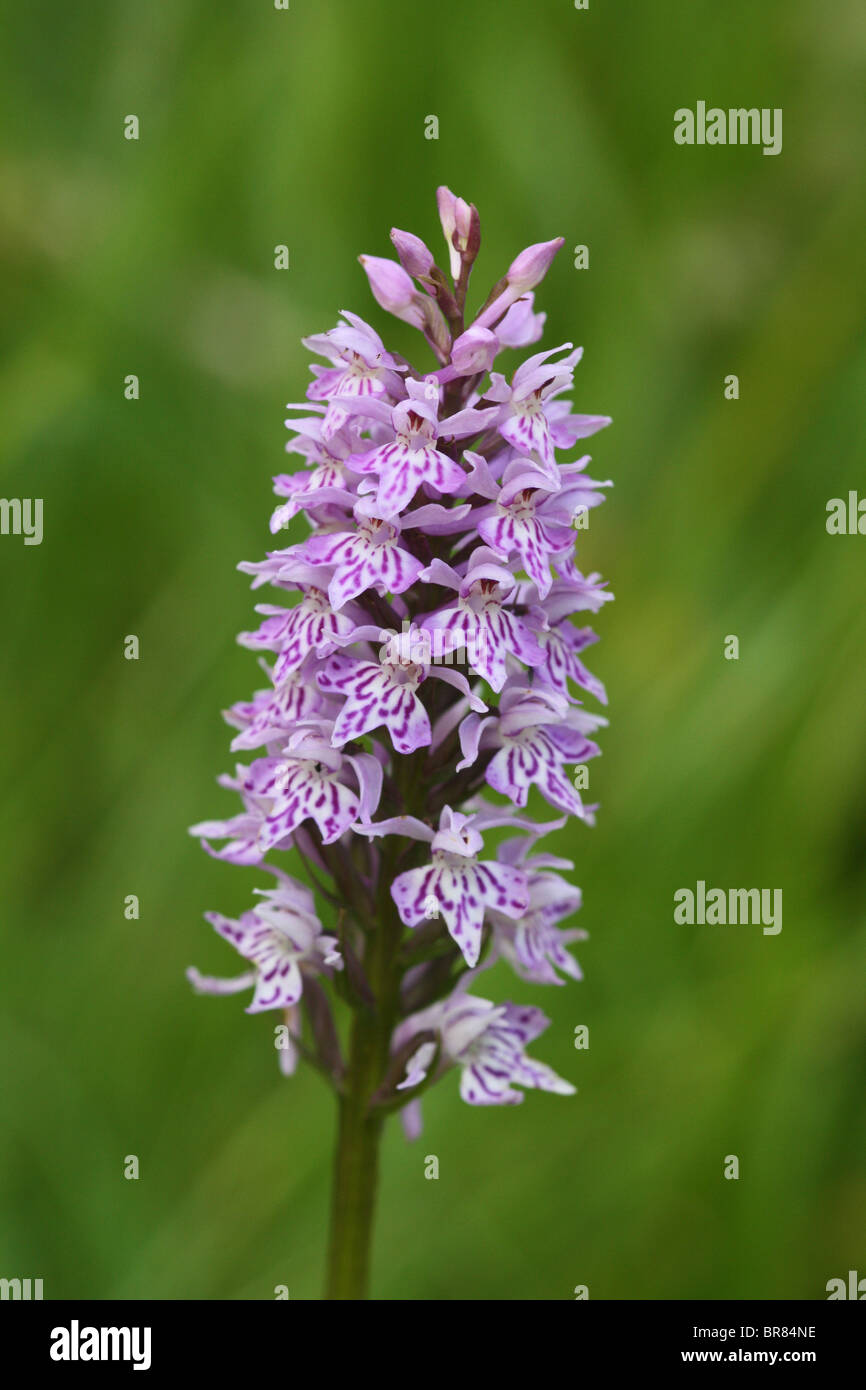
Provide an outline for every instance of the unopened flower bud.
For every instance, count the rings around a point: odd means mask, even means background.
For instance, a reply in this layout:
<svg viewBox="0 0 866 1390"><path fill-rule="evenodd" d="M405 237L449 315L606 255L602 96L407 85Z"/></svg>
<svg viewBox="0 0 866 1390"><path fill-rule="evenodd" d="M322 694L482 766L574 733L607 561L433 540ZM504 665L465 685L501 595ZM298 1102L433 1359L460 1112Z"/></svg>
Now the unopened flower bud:
<svg viewBox="0 0 866 1390"><path fill-rule="evenodd" d="M426 321L424 303L424 297L416 289L408 273L396 262L384 258L362 255L358 258L367 275L373 295L382 308L418 328L424 329Z"/></svg>
<svg viewBox="0 0 866 1390"><path fill-rule="evenodd" d="M397 252L401 265L410 276L418 278L428 275L434 265L433 255L422 240L413 234L393 227L390 234L390 238Z"/></svg>
<svg viewBox="0 0 866 1390"><path fill-rule="evenodd" d="M510 288L516 292L515 298L532 289L544 278L554 257L564 243L564 238L560 237L551 241L532 245L520 253L510 266L506 276Z"/></svg>
<svg viewBox="0 0 866 1390"><path fill-rule="evenodd" d="M490 327L496 326L509 308L524 294L535 287L544 277L555 255L564 243L564 238L560 237L548 242L535 244L522 251L512 263L506 275L493 290L486 306L475 321L475 326Z"/></svg>
<svg viewBox="0 0 866 1390"><path fill-rule="evenodd" d="M478 218L474 208L443 185L437 189L437 203L442 227L449 253L449 260L452 277L456 280L460 274L462 262L462 253L470 247L470 240L477 236L480 245L480 236L477 231Z"/></svg>

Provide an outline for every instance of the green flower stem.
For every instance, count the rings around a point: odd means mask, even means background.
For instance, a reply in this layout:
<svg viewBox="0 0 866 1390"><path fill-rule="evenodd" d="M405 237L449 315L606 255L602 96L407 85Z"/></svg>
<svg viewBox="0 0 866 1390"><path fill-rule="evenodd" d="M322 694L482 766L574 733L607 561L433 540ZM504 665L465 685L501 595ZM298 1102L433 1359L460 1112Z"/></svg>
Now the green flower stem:
<svg viewBox="0 0 866 1390"><path fill-rule="evenodd" d="M353 1020L343 1092L339 1099L339 1119L333 1183L327 1279L325 1297L330 1300L360 1300L367 1297L378 1174L378 1159L385 1114L369 1105L387 1070L392 1032L399 1014L400 963L398 959L403 927L390 896L395 847L389 845L382 854L376 922L369 933L365 969L375 1000L375 1010L359 1009Z"/></svg>
<svg viewBox="0 0 866 1390"><path fill-rule="evenodd" d="M346 1079L346 1089L339 1101L339 1124L334 1170L326 1298L332 1300L359 1300L367 1298L373 1225L378 1179L378 1159L384 1116L368 1109L369 1099L380 1078L382 1069L381 1046L376 1019L358 1014L353 1027Z"/></svg>

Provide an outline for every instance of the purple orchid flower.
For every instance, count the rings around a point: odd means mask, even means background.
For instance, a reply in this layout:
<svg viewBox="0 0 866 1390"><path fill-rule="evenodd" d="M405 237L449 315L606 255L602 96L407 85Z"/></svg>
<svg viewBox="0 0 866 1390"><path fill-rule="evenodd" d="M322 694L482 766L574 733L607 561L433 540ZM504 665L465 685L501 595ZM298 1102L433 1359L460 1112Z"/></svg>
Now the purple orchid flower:
<svg viewBox="0 0 866 1390"><path fill-rule="evenodd" d="M258 843L263 852L283 842L305 821L313 820L324 844L328 845L339 839L360 818L365 819L377 802L381 776L379 764L369 755L360 753L354 757L345 757L333 747L327 736L328 727L323 720L293 732L280 756L258 759L246 770L243 785L248 795L268 805L267 813L259 832Z"/></svg>
<svg viewBox="0 0 866 1390"><path fill-rule="evenodd" d="M482 1106L519 1104L524 1100L523 1091L515 1088L539 1089L564 1095L574 1094L576 1088L546 1065L526 1056L525 1048L548 1027L550 1020L538 1009L507 1003L500 1005L458 991L447 1000L412 1018L405 1026L407 1032L433 1030L439 1035L444 1070L451 1064L461 1067L460 1094L467 1103ZM409 1089L422 1083L434 1054L427 1043L411 1056L409 1069L401 1088Z"/></svg>
<svg viewBox="0 0 866 1390"><path fill-rule="evenodd" d="M570 917L582 907L581 890L563 878L557 870L572 870L572 861L548 854L534 854L534 837L519 837L499 845L497 856L501 861L523 868L527 875L529 903L526 913L516 920L491 913L494 947L491 963L500 956L506 959L520 979L539 984L564 985L563 974L575 980L583 979L580 966L566 948L573 942L586 939L586 932L576 928L562 929L558 923Z"/></svg>
<svg viewBox="0 0 866 1390"><path fill-rule="evenodd" d="M329 368L313 367L314 381L307 390L308 400L330 402L333 397L363 398L385 396L397 399L401 393L399 373L406 367L386 351L380 338L370 326L353 314L343 311L344 322L326 333L306 338L302 343L311 351L329 358L333 365ZM325 412L322 430L326 438L336 433L350 416L341 405L329 404Z"/></svg>
<svg viewBox="0 0 866 1390"><path fill-rule="evenodd" d="M372 515L363 515L355 508L357 527L352 530L312 536L305 548L306 555L314 564L329 567L333 573L328 585L328 597L332 610L338 610L370 588L383 595L388 592L400 594L410 587L424 568L423 563L400 543L400 526L398 521Z"/></svg>
<svg viewBox="0 0 866 1390"><path fill-rule="evenodd" d="M334 637L352 630L352 619L347 613L335 611L329 602L328 596L320 589L312 585L302 590L302 599L292 610L273 605L258 605L256 611L265 615L266 621L254 632L240 633L238 640L243 646L256 650L270 650L280 653L274 669L274 684L280 684L286 676L300 668L312 652L323 653L333 649Z"/></svg>
<svg viewBox="0 0 866 1390"><path fill-rule="evenodd" d="M543 687L533 688L511 683L501 694L498 717L469 713L460 726L460 741L463 758L457 765L457 771L475 764L480 749L496 749L486 768L485 777L488 784L519 808L526 805L530 787L535 784L549 803L569 814L585 818L585 809L579 795L563 771L565 763L583 763L601 753L599 747L586 736L587 730L594 730L606 722L599 716L570 708L566 697Z"/></svg>
<svg viewBox="0 0 866 1390"><path fill-rule="evenodd" d="M304 973L308 968L314 977L329 968L342 967L336 937L327 935L313 912L292 901L288 886L265 894L267 902L233 920L213 911L204 915L218 933L255 968L232 980L207 978L191 967L187 976L198 992L222 994L254 986L253 998L246 1011L250 1013L293 1008L302 997ZM302 886L296 883L295 888L303 892Z"/></svg>
<svg viewBox="0 0 866 1390"><path fill-rule="evenodd" d="M433 742L429 715L418 693L420 684L429 677L443 681L459 690L474 711L484 711L487 707L481 699L474 695L462 673L433 665L428 634L407 625L407 630L399 635L387 634L392 640L384 645L377 662L339 655L330 658L320 669L317 677L319 689L329 695L345 697L335 723L331 742L337 748L380 727L387 728L396 752L409 754ZM357 629L353 639L386 635L373 628Z"/></svg>
<svg viewBox="0 0 866 1390"><path fill-rule="evenodd" d="M245 962L242 974L225 980L188 971L196 991L223 997L251 989L247 1010L283 1019L280 1066L288 1076L302 1057L323 1074L338 1096L341 1116L327 1296L363 1297L372 1200L357 1190L358 1174L372 1174L382 1121L399 1111L409 1135L418 1131L420 1097L442 1074L459 1067L461 1097L471 1105L516 1105L528 1088L570 1095L575 1087L526 1052L549 1023L538 1009L478 998L468 990L479 973L498 963L533 985L561 985L582 975L568 947L587 934L569 924L582 896L566 877L572 862L539 850L536 843L574 817L591 826L597 808L582 801L573 769L600 754L595 737L607 721L582 699L607 703L605 687L581 660L596 635L585 623L612 598L599 574L581 572L573 554L584 515L604 501L609 483L588 476L589 455L566 462L559 455L609 424L609 417L574 412L570 397L583 349L568 344L535 352L505 377L499 353L536 345L546 323L534 295L563 242L559 237L522 250L471 314L466 306L482 240L476 207L442 187L436 197L447 252L444 268L414 233L391 229L397 260L365 255L360 261L378 307L420 330L420 363L388 350L375 327L345 310L334 328L303 340L318 358L304 401L287 405L288 452L300 466L274 477L273 546L260 560L240 564L255 590L270 585L279 601L257 605L260 623L237 640L259 655L265 687L226 710L233 750L252 759L218 782L240 800L235 814L192 827L209 855L235 865L270 870L277 882L237 919L210 912L206 918ZM530 809L539 794L556 818L540 822ZM279 866L286 854L311 885L304 886ZM352 1027L337 1027L336 1010L352 1014Z"/></svg>
<svg viewBox="0 0 866 1390"><path fill-rule="evenodd" d="M326 717L336 713L328 700L310 678L312 657L308 656L298 669L289 673L281 683L255 693L251 702L239 702L223 713L226 722L241 730L231 743L231 752L250 750L285 740L297 723L317 716ZM267 666L263 666L265 673L273 676Z"/></svg>
<svg viewBox="0 0 866 1390"><path fill-rule="evenodd" d="M445 631L453 647L466 647L469 665L498 692L506 682L508 654L529 666L540 665L544 659L544 653L527 623L514 612L512 603L516 582L515 576L487 546L481 546L474 550L463 575L438 558L421 575L428 583L456 590L459 598L456 605L441 608L423 618L422 628L429 632Z"/></svg>
<svg viewBox="0 0 866 1390"><path fill-rule="evenodd" d="M430 843L432 854L429 866L406 871L395 879L391 887L391 893L405 926L414 927L440 914L451 936L460 948L468 966L474 967L479 959L485 912L494 910L512 918L526 911L528 904L528 893L524 871L489 860L479 862L476 857L483 848L483 838L480 831L487 823L484 817L477 814L466 816L446 806L442 811L438 831L413 817L401 817L360 827L361 833L372 836L396 833Z"/></svg>
<svg viewBox="0 0 866 1390"><path fill-rule="evenodd" d="M353 454L349 463L356 472L378 477L375 512L383 518L396 517L406 509L420 487L425 484L441 494L454 494L465 482L464 469L434 446L440 429L438 420L439 385L431 379L425 382L406 379L408 399L382 411L391 427L392 440L366 452Z"/></svg>

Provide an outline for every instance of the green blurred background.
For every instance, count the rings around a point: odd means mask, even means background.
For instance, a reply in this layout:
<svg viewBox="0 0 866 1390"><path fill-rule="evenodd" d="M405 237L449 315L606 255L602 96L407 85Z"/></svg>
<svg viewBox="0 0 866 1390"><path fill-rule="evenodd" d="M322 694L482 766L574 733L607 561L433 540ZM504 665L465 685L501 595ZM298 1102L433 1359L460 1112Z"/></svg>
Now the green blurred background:
<svg viewBox="0 0 866 1390"><path fill-rule="evenodd" d="M272 474L284 468L284 402L301 398L309 373L299 336L331 327L343 306L366 315L401 349L411 337L373 305L356 254L387 254L392 223L440 245L433 191L443 181L480 207L484 240L475 295L528 243L563 234L567 243L538 298L549 314L545 344L583 343L575 406L616 420L593 444L594 468L617 485L581 540L581 563L608 575L618 601L602 612L590 664L609 685L612 723L591 778L600 824L559 834L585 893L582 985L516 991L554 1019L534 1051L579 1085L574 1100L531 1094L521 1108L484 1112L461 1104L453 1075L427 1099L425 1137L408 1147L396 1125L386 1139L373 1290L380 1299L568 1299L584 1283L593 1298L824 1298L827 1279L866 1267L864 928L866 538L826 534L826 500L865 486L866 398L863 96L866 20L860 0L621 3L509 0L493 5L291 0L291 7L92 1L85 11L61 4L3 5L1 493L45 499L44 544L2 536L2 1212L0 1276L43 1277L46 1297L270 1298L280 1283L297 1299L319 1296L334 1112L316 1075L278 1076L269 1017L246 1019L240 1001L194 998L184 967L230 973L235 960L200 915L241 910L261 876L207 860L185 827L234 806L212 779L233 764L219 711L257 686L255 658L234 645L254 602L235 562L265 554ZM675 926L672 893L702 877L711 885L783 888L784 930ZM784 149L677 147L672 112L697 103L784 108ZM141 637L140 661L122 659L127 633ZM139 1155L140 1181L123 1180L124 1155ZM739 1155L740 1181L723 1180L725 1154ZM122 138L126 114L139 115L141 140ZM590 269L573 269L574 245L590 246ZM126 374L140 376L141 400L124 400ZM740 661L723 659L725 635L739 635ZM141 920L123 919L128 893L140 895ZM290 246L291 269L273 269L276 244ZM441 1180L424 1180L424 1155L437 1154ZM723 399L726 374L739 374L740 400ZM571 1045L577 1023L590 1027L589 1051ZM489 983L494 998L515 989L504 972ZM439 141L423 138L426 115L439 116Z"/></svg>

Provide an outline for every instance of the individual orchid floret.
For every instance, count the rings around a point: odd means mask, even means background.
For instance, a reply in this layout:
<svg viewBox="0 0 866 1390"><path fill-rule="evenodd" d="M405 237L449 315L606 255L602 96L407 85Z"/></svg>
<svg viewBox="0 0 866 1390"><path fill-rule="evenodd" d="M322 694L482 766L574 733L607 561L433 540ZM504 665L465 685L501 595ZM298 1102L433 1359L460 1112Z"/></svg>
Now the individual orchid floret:
<svg viewBox="0 0 866 1390"><path fill-rule="evenodd" d="M503 688L507 675L507 658L509 654L530 666L541 664L545 655L527 624L508 606L517 584L514 575L488 547L482 546L473 552L463 576L437 558L421 575L427 582L456 590L458 597L457 603L428 614L421 623L422 628L433 633L440 631L446 633L453 647L466 647L468 664L498 692Z"/></svg>
<svg viewBox="0 0 866 1390"><path fill-rule="evenodd" d="M543 664L535 668L535 681L537 685L546 685L566 697L570 696L570 682L589 693L602 704L609 703L605 686L582 662L579 655L585 648L599 640L592 628L578 628L567 621L548 627L542 607L530 613L530 621L538 641L546 653Z"/></svg>
<svg viewBox="0 0 866 1390"><path fill-rule="evenodd" d="M334 650L334 637L352 632L354 625L350 614L336 611L343 603L331 604L327 594L315 585L311 585L302 592L301 601L292 609L271 605L258 605L256 611L264 615L266 619L255 632L242 632L238 638L239 644L254 650L269 650L279 653L273 675L276 685L301 667L311 652L326 653Z"/></svg>
<svg viewBox="0 0 866 1390"><path fill-rule="evenodd" d="M573 1095L576 1088L553 1071L550 1067L527 1056L525 1048L549 1026L550 1020L538 1009L508 1003L497 1005L458 990L451 998L408 1021L401 1030L405 1033L433 1028L440 1035L443 1066L456 1065L461 1068L460 1095L466 1103L483 1106L520 1104L524 1098L523 1089L539 1089L563 1095ZM419 1084L425 1079L424 1061L433 1060L428 1048L424 1055L415 1053L409 1078Z"/></svg>
<svg viewBox="0 0 866 1390"><path fill-rule="evenodd" d="M314 378L307 391L308 398L313 401L330 402L332 397L386 397L397 400L402 392L400 373L406 366L386 351L379 335L357 315L343 311L343 322L329 332L304 339L304 345L311 351L329 358L333 365L329 369L316 365L312 367ZM322 427L324 438L328 437L341 428L348 416L344 407L327 404Z"/></svg>
<svg viewBox="0 0 866 1390"><path fill-rule="evenodd" d="M348 602L370 589L381 595L402 593L412 585L424 567L421 561L400 544L400 527L397 519L389 520L378 515L360 514L356 507L357 526L352 530L313 536L306 546L306 554L314 564L330 567L331 577L328 586L329 603L333 610L339 610Z"/></svg>
<svg viewBox="0 0 866 1390"><path fill-rule="evenodd" d="M456 770L475 763L480 749L496 749L494 756L486 763L485 778L491 788L507 797L512 804L521 807L526 806L530 788L535 784L550 805L581 818L586 814L580 796L563 770L566 764L582 764L600 753L598 746L586 737L585 726L597 727L602 718L570 709L566 698L551 690L513 684L501 694L498 717L469 713L460 727L460 738L463 757Z"/></svg>
<svg viewBox="0 0 866 1390"><path fill-rule="evenodd" d="M512 921L504 916L492 917L495 950L511 967L517 976L528 983L560 986L566 984L564 976L577 981L582 980L583 974L577 961L567 948L570 944L587 938L587 933L579 929L560 929L545 913L533 911L531 895L529 912L517 921Z"/></svg>
<svg viewBox="0 0 866 1390"><path fill-rule="evenodd" d="M410 661L378 663L358 661L344 655L334 655L318 673L319 688L329 694L343 696L344 700L334 726L332 742L337 748L379 727L387 728L397 753L409 754L431 743L430 718L416 691L427 673L422 665Z"/></svg>
<svg viewBox="0 0 866 1390"><path fill-rule="evenodd" d="M256 759L246 771L243 786L248 795L267 805L267 813L258 834L258 845L262 853L286 841L303 822L312 819L318 830L323 844L328 845L339 839L361 817L367 820L378 803L381 773L374 759L365 754L346 758L330 744L328 725L299 727L278 757Z"/></svg>
<svg viewBox="0 0 866 1390"><path fill-rule="evenodd" d="M387 728L396 752L407 754L430 745L432 736L429 715L418 694L419 686L429 677L444 681L460 691L474 710L483 712L487 705L473 694L465 677L458 671L432 666L429 635L408 627L404 633L390 635L391 640L384 642L378 662L360 660L344 655L334 655L320 669L317 677L320 690L333 697L344 697L334 725L332 744L338 748L379 727ZM384 638L389 634L370 628L362 634Z"/></svg>
<svg viewBox="0 0 866 1390"><path fill-rule="evenodd" d="M520 979L533 983L549 985L565 985L564 975L578 981L583 978L579 964L566 948L573 942L586 939L587 933L577 928L563 929L558 924L578 911L582 904L581 890L561 877L558 869L570 870L574 868L572 861L549 855L532 855L527 852L532 844L531 838L507 841L498 847L497 856L501 861L522 867L527 873L529 900L527 912L517 920L496 913L490 914L494 943L494 955L506 959Z"/></svg>
<svg viewBox="0 0 866 1390"><path fill-rule="evenodd" d="M349 463L356 473L378 476L378 489L375 496L375 513L384 518L395 518L407 507L423 483L444 495L454 494L464 484L466 475L458 463L437 449L435 442L439 433L439 388L434 380L420 381L409 378L406 382L408 399L391 408L389 422L393 431L393 440L371 450L353 455Z"/></svg>
<svg viewBox="0 0 866 1390"><path fill-rule="evenodd" d="M190 827L189 833L198 837L203 848L214 857L238 865L258 865L262 858L259 838L267 810L267 802L251 794L246 785L247 768L238 764L234 777L223 775L218 780L220 785L226 789L237 792L243 802L243 811L224 820L211 820L200 822ZM222 848L216 851L211 844L212 840L226 840Z"/></svg>
<svg viewBox="0 0 866 1390"><path fill-rule="evenodd" d="M204 914L216 931L235 948L240 956L252 963L254 969L233 980L216 980L190 968L188 977L198 992L222 994L254 985L253 998L246 1011L252 1013L293 1007L301 1000L305 970L320 974L324 967L340 967L342 963L335 937L326 934L314 913L291 899L284 887L282 893L266 893L266 901L235 920L214 912Z"/></svg>
<svg viewBox="0 0 866 1390"><path fill-rule="evenodd" d="M367 835L397 833L430 842L431 862L427 867L410 870L398 876L390 890L403 922L410 927L416 927L430 918L431 912L439 913L470 968L476 965L480 955L485 910L496 910L507 916L520 916L528 906L528 895L524 871L490 860L478 862L476 856L483 848L483 838L474 822L478 818L457 813L447 806L442 810L438 832L414 818L404 817L360 827L360 832Z"/></svg>
<svg viewBox="0 0 866 1390"><path fill-rule="evenodd" d="M548 475L529 459L520 458L512 461L506 468L501 487L497 488L496 505L476 516L480 537L501 560L507 561L516 555L522 567L534 582L541 598L546 597L552 587L551 560L573 547L574 539L571 524L575 506L572 491L553 487Z"/></svg>
<svg viewBox="0 0 866 1390"><path fill-rule="evenodd" d="M545 412L546 401L561 390L570 388L574 367L580 359L582 349L569 350L572 344L565 344L562 348L549 350L530 358L514 372L510 388L499 373L494 373L486 394L488 399L503 402L503 411L498 424L499 432L506 441L525 455L534 452L548 471L555 477L556 463L550 422ZM594 432L610 422L607 417L583 417L586 434ZM550 361L554 353L566 351L565 357Z"/></svg>
<svg viewBox="0 0 866 1390"><path fill-rule="evenodd" d="M225 712L226 721L240 731L231 743L231 752L258 748L280 740L284 741L298 722L317 716L327 717L331 712L331 704L311 678L311 671L315 658L308 655L301 667L289 673L281 684L257 692L251 702L238 702Z"/></svg>
<svg viewBox="0 0 866 1390"><path fill-rule="evenodd" d="M465 704L475 712L484 713L488 707L472 687L465 675L448 663L453 659L453 651L449 650L447 643L437 643L435 639L438 634L432 634L405 619L399 634L392 629L382 629L376 634L381 643L377 659L383 666L400 667L415 665L422 667L426 678L444 682L459 692ZM374 629L364 629L364 635L372 638Z"/></svg>
<svg viewBox="0 0 866 1390"><path fill-rule="evenodd" d="M272 514L270 527L272 534L282 529L296 516L306 510L320 509L325 506L349 508L354 504L358 478L345 461L362 446L361 436L351 422L325 440L322 421L316 420L308 423L306 434L297 436L286 445L287 450L305 454L312 468L298 473L277 475L274 479L274 492L285 500Z"/></svg>

